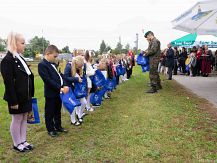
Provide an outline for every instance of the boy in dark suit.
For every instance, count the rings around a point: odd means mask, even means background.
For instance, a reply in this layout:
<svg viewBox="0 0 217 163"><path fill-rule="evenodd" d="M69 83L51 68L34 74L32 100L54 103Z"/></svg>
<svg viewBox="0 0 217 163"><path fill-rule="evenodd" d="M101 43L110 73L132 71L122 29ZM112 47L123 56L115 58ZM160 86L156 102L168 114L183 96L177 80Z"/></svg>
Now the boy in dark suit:
<svg viewBox="0 0 217 163"><path fill-rule="evenodd" d="M59 52L58 48L53 45L49 45L45 51L45 55L43 60L38 66L38 72L44 83L44 87L45 105L45 119L46 127L50 136L54 137L58 136L58 132L66 132L68 131L61 127L61 110L62 102L60 98L60 92L67 93L69 89L67 86L64 86L64 81L62 77L58 72L56 67L55 66L55 61L58 56Z"/></svg>

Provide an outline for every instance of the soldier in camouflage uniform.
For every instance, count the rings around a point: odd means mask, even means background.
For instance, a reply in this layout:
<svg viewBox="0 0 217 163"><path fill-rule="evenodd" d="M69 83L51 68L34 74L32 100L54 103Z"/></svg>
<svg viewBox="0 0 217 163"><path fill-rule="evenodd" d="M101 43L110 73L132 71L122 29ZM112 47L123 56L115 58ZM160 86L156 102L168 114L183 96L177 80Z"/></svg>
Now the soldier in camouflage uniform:
<svg viewBox="0 0 217 163"><path fill-rule="evenodd" d="M146 93L157 93L157 90L162 89L160 77L158 71L158 66L160 59L161 50L160 48L161 44L159 40L158 40L154 37L154 33L150 31L148 31L145 35L144 37L147 38L148 43L149 41L149 46L147 50L146 50L144 55L147 56L149 56L149 60L150 68L149 76L151 84L151 89Z"/></svg>

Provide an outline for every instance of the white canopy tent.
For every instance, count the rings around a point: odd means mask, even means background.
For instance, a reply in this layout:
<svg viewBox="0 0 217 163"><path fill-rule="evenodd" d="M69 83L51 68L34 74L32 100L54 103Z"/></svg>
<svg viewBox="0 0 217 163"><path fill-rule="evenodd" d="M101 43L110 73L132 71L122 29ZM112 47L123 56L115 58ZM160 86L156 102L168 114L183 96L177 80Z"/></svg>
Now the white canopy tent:
<svg viewBox="0 0 217 163"><path fill-rule="evenodd" d="M178 17L172 21L174 27L172 28L179 30L190 33L196 33L199 35L217 35L217 0L208 0L204 1L201 1L197 3L191 8Z"/></svg>
<svg viewBox="0 0 217 163"><path fill-rule="evenodd" d="M209 48L217 48L217 37L210 35L201 35L197 36L197 37L194 44L193 45L195 46L199 46L208 45Z"/></svg>

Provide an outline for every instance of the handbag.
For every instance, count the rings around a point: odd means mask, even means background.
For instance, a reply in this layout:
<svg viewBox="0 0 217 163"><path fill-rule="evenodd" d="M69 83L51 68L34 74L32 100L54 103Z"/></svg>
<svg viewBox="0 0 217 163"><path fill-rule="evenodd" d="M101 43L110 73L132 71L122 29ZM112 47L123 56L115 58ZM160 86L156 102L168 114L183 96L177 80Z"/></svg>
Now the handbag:
<svg viewBox="0 0 217 163"><path fill-rule="evenodd" d="M88 90L87 83L87 79L88 78L84 77L83 76L82 81L81 83L78 82L73 85L75 86L74 93L77 99L78 98L79 99L87 96Z"/></svg>
<svg viewBox="0 0 217 163"><path fill-rule="evenodd" d="M138 65L144 65L148 64L148 57L142 56L144 55L140 53L137 58L137 60L136 60Z"/></svg>
<svg viewBox="0 0 217 163"><path fill-rule="evenodd" d="M40 123L40 118L38 109L37 98L32 98L32 111L29 112L27 116L27 123L32 124L36 124Z"/></svg>
<svg viewBox="0 0 217 163"><path fill-rule="evenodd" d="M107 79L106 83L106 87L108 91L112 91L114 88L114 83L112 79Z"/></svg>
<svg viewBox="0 0 217 163"><path fill-rule="evenodd" d="M100 106L102 102L103 95L101 91L100 90L96 92L91 94L90 99L90 103L94 106Z"/></svg>
<svg viewBox="0 0 217 163"><path fill-rule="evenodd" d="M73 111L75 107L76 107L81 105L80 100L76 99L76 98L71 88L69 88L69 92L65 94L61 92L60 94L60 98L61 98L63 104L69 113L72 114Z"/></svg>
<svg viewBox="0 0 217 163"><path fill-rule="evenodd" d="M142 72L146 72L146 66L142 65L141 64Z"/></svg>
<svg viewBox="0 0 217 163"><path fill-rule="evenodd" d="M119 76L123 74L123 70L122 65L120 65L116 66L117 77L118 76Z"/></svg>
<svg viewBox="0 0 217 163"><path fill-rule="evenodd" d="M112 80L114 89L116 89L117 84L116 77L112 77L114 78Z"/></svg>
<svg viewBox="0 0 217 163"><path fill-rule="evenodd" d="M102 87L104 84L105 86L106 80L104 76L100 70L96 70L94 75L89 77L94 85L97 87Z"/></svg>
<svg viewBox="0 0 217 163"><path fill-rule="evenodd" d="M126 68L124 66L122 69L122 74L123 76L126 72Z"/></svg>

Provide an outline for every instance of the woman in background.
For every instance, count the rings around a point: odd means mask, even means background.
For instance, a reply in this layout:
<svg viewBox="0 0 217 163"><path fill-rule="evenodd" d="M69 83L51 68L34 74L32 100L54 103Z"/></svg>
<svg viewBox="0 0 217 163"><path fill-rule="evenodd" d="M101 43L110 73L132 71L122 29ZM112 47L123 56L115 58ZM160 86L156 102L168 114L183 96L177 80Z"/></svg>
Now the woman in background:
<svg viewBox="0 0 217 163"><path fill-rule="evenodd" d="M181 67L181 71L183 75L184 74L186 73L186 67L185 62L188 57L188 55L185 47L183 47L178 59Z"/></svg>
<svg viewBox="0 0 217 163"><path fill-rule="evenodd" d="M200 76L201 72L202 59L201 55L202 57L203 50L202 52L202 47L199 47L199 48L196 55L197 60L196 67L196 72L197 76Z"/></svg>
<svg viewBox="0 0 217 163"><path fill-rule="evenodd" d="M204 51L202 55L202 74L204 77L208 77L208 76L211 72L211 64L212 54L211 50L209 50L207 45L204 46Z"/></svg>

